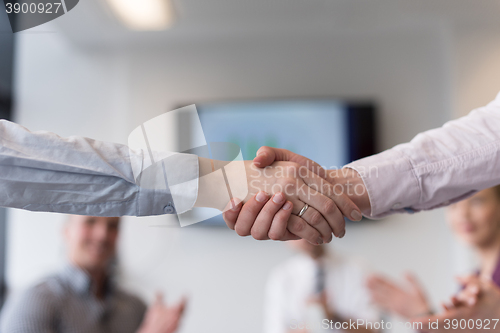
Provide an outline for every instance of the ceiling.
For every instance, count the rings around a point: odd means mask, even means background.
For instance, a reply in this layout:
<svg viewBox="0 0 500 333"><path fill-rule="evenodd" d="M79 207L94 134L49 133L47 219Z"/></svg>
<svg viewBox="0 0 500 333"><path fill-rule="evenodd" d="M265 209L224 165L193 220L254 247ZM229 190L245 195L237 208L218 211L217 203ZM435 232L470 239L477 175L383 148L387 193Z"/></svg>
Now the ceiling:
<svg viewBox="0 0 500 333"><path fill-rule="evenodd" d="M286 36L382 32L416 28L434 24L449 24L453 27L476 27L487 26L500 28L500 1L496 0L250 0L174 0L177 13L177 21L172 29L159 32L145 32L129 31L117 21L104 0L82 0L75 9L54 22L58 29L79 45L94 48L141 47L153 47L182 42L193 42L248 38L282 38Z"/></svg>

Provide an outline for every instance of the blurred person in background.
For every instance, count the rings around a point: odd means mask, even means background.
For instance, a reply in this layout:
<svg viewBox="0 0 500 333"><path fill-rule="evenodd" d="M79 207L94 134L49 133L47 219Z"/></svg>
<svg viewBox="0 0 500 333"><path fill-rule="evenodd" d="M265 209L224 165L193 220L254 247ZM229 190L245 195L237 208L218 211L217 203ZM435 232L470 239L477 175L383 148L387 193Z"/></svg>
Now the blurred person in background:
<svg viewBox="0 0 500 333"><path fill-rule="evenodd" d="M334 325L354 320L362 319L373 323L379 321L379 316L377 311L371 304L368 290L366 288L366 276L363 269L356 262L332 252L325 246L314 246L304 240L290 241L291 246L300 254L275 268L268 282L266 293L265 314L265 333L318 332L351 332L352 330L341 330L331 329ZM370 329L361 328L355 332L376 332ZM305 329L300 329L309 326Z"/></svg>
<svg viewBox="0 0 500 333"><path fill-rule="evenodd" d="M453 331L461 331L470 333L475 332L500 332L500 327L499 323L500 315L500 287L493 280L485 278L476 274L465 277L458 278L464 287L459 293L451 298L451 304L446 306L444 312L437 315L426 316L414 319L415 322L419 322L428 331L436 333L443 333ZM432 325L429 323L437 323L440 325Z"/></svg>
<svg viewBox="0 0 500 333"><path fill-rule="evenodd" d="M447 210L447 221L454 234L463 242L472 248L478 255L480 262L479 270L475 274L478 278L492 281L496 286L500 286L500 185L479 192L467 199L449 206ZM407 318L415 318L432 314L432 308L429 303L422 287L413 276L407 274L408 286L402 286L385 277L374 275L369 278L368 285L374 301L389 312ZM500 319L500 312L496 317Z"/></svg>
<svg viewBox="0 0 500 333"><path fill-rule="evenodd" d="M44 280L28 290L20 298L9 300L2 313L0 330L5 333L54 333L58 332L119 333L171 333L176 332L184 311L186 301L182 300L179 304L169 307L165 305L159 295L154 303L148 308L139 298L120 289L114 280L112 268L116 253L116 248L119 232L120 219L116 217L97 217L72 215L65 226L64 235L68 252L68 261L63 270L59 273Z"/></svg>

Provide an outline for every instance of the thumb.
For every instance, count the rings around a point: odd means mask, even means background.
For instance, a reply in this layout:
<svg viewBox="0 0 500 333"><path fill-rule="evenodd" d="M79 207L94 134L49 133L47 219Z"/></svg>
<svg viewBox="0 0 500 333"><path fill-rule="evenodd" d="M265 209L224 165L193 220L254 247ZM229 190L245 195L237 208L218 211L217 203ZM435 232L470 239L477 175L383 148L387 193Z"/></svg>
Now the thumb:
<svg viewBox="0 0 500 333"><path fill-rule="evenodd" d="M325 179L327 178L326 170L317 163L305 157L285 149L263 146L257 151L257 155L253 161L255 166L262 168L266 167L270 165L276 161L287 161L294 162L316 174Z"/></svg>
<svg viewBox="0 0 500 333"><path fill-rule="evenodd" d="M266 146L262 146L257 152L256 156L253 161L254 165L260 168L262 168L266 167L270 165L276 161L276 152L277 148L274 148Z"/></svg>

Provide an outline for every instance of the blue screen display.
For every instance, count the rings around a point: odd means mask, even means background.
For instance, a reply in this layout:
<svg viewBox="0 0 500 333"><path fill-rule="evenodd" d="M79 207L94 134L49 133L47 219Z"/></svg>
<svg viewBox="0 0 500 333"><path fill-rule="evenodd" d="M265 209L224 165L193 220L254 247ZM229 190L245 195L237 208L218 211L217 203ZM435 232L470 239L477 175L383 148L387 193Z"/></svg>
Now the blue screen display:
<svg viewBox="0 0 500 333"><path fill-rule="evenodd" d="M305 156L328 168L339 168L348 162L348 112L344 103L333 100L321 101L281 101L259 102L198 104L197 107L205 137L207 142L229 142L237 144L241 148L244 159L249 160L253 159L258 149L263 145L287 149L294 152Z"/></svg>

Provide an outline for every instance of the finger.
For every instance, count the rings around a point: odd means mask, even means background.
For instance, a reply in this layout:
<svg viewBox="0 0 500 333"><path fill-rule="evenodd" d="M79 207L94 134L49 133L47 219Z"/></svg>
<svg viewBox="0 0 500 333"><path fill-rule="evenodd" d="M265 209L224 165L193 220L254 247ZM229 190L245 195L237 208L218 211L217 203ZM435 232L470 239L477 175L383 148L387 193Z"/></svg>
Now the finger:
<svg viewBox="0 0 500 333"><path fill-rule="evenodd" d="M386 279L383 277L375 274L371 274L367 279L367 284L369 287L372 286L377 287L380 283L385 282Z"/></svg>
<svg viewBox="0 0 500 333"><path fill-rule="evenodd" d="M457 276L456 279L462 286L464 286L472 282L478 282L479 280L477 276L475 275L468 275L464 276Z"/></svg>
<svg viewBox="0 0 500 333"><path fill-rule="evenodd" d="M308 204L312 207L319 211L326 220L330 227L336 237L342 238L345 234L345 222L344 217L338 208L333 200L311 188L303 184L302 187L306 187L308 189L300 188L298 190L298 196L300 200Z"/></svg>
<svg viewBox="0 0 500 333"><path fill-rule="evenodd" d="M185 311L186 308L188 303L188 299L187 296L183 296L179 304L179 310L181 314Z"/></svg>
<svg viewBox="0 0 500 333"><path fill-rule="evenodd" d="M474 295L478 295L480 291L480 286L476 284L471 284L469 288L468 288L470 293Z"/></svg>
<svg viewBox="0 0 500 333"><path fill-rule="evenodd" d="M301 238L306 240L314 245L319 245L323 244L323 240L320 233L315 229L308 224L305 220L294 215L291 215L288 224L288 230L293 234Z"/></svg>
<svg viewBox="0 0 500 333"><path fill-rule="evenodd" d="M472 305L476 304L478 298L478 294L476 294L472 293L467 290L463 290L463 291L456 295L457 300L458 300L463 303L468 305Z"/></svg>
<svg viewBox="0 0 500 333"><path fill-rule="evenodd" d="M450 309L448 305L444 302L443 303L442 301L441 306L444 310L445 311L449 311Z"/></svg>
<svg viewBox="0 0 500 333"><path fill-rule="evenodd" d="M258 215L265 204L269 200L269 196L266 192L260 191L253 197L243 205L240 212L235 226L235 230L238 235L243 236L247 236L251 235L251 229Z"/></svg>
<svg viewBox="0 0 500 333"><path fill-rule="evenodd" d="M155 297L155 302L153 303L160 305L160 304L164 304L164 297L162 292L156 292Z"/></svg>
<svg viewBox="0 0 500 333"><path fill-rule="evenodd" d="M337 207L339 208L343 215L347 217L353 221L358 221L362 219L361 211L347 195L345 190L341 184L333 184L315 175L309 171L299 171L299 175L308 186L316 190L329 198L334 201Z"/></svg>
<svg viewBox="0 0 500 333"><path fill-rule="evenodd" d="M301 217L304 220L311 226L317 230L321 235L325 243L331 242L333 238L332 235L333 231L329 224L320 212L312 207L310 205ZM298 200L292 202L297 202L297 204L294 204L293 213L298 215L302 209L306 204Z"/></svg>
<svg viewBox="0 0 500 333"><path fill-rule="evenodd" d="M264 206L260 211L251 229L251 234L254 239L259 240L268 240L271 227L274 218L276 213L282 208L286 201L286 200L282 192L276 192L272 197Z"/></svg>
<svg viewBox="0 0 500 333"><path fill-rule="evenodd" d="M462 303L458 300L456 296L452 296L451 299L451 305L452 303L453 307L457 307L461 306Z"/></svg>
<svg viewBox="0 0 500 333"><path fill-rule="evenodd" d="M238 198L233 198L228 204L225 209L223 214L223 218L227 225L231 230L235 229L236 222L237 220L242 207L242 202L237 199Z"/></svg>
<svg viewBox="0 0 500 333"><path fill-rule="evenodd" d="M292 212L293 206L292 201L287 201L279 210L274 216L268 235L269 239L276 240L286 241L288 240L299 239L298 237L290 233L287 228L289 218Z"/></svg>
<svg viewBox="0 0 500 333"><path fill-rule="evenodd" d="M405 276L406 279L409 283L414 292L418 293L418 295L422 298L426 298L426 296L422 286L420 282L415 275L410 273L406 273Z"/></svg>
<svg viewBox="0 0 500 333"><path fill-rule="evenodd" d="M264 146L257 151L257 155L253 161L255 165L262 168L271 165L275 161L289 161L294 162L316 174L323 178L327 179L327 174L326 170L317 163L303 156L297 154L285 149L275 148Z"/></svg>

